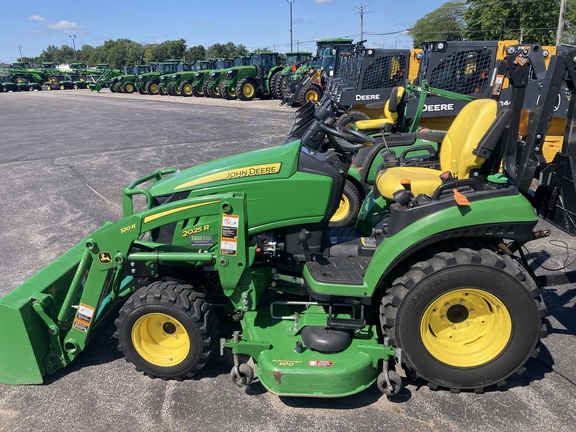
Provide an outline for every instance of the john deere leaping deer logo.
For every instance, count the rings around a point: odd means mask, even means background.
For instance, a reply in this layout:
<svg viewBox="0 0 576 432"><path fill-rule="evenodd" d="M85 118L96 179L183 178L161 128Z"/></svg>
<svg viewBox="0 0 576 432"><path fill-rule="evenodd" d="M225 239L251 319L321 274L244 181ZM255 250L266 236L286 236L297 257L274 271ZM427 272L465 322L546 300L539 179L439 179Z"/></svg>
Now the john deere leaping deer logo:
<svg viewBox="0 0 576 432"><path fill-rule="evenodd" d="M108 252L101 252L99 253L98 254L98 258L99 262L103 264L107 264L112 263L112 255Z"/></svg>

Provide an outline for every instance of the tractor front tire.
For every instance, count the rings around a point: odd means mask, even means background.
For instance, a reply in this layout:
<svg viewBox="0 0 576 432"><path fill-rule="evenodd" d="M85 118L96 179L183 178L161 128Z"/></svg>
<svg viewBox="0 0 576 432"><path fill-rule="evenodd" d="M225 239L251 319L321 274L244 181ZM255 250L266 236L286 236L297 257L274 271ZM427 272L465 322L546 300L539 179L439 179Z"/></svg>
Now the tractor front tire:
<svg viewBox="0 0 576 432"><path fill-rule="evenodd" d="M181 95L185 97L189 97L193 96L193 88L192 84L188 81L184 81L180 84L179 88Z"/></svg>
<svg viewBox="0 0 576 432"><path fill-rule="evenodd" d="M253 82L252 82L246 78L242 78L238 83L236 89L236 93L239 99L243 101L250 101L254 99L256 95L256 88Z"/></svg>
<svg viewBox="0 0 576 432"><path fill-rule="evenodd" d="M192 89L192 94L196 97L203 97L205 96L203 92L201 87L197 85L195 87L193 84Z"/></svg>
<svg viewBox="0 0 576 432"><path fill-rule="evenodd" d="M150 95L157 95L158 93L159 83L156 81L151 81L147 83L145 88L145 92Z"/></svg>
<svg viewBox="0 0 576 432"><path fill-rule="evenodd" d="M225 99L230 100L237 99L237 98L235 90L234 90L229 87L225 85L220 85L219 88L219 92L222 98Z"/></svg>
<svg viewBox="0 0 576 432"><path fill-rule="evenodd" d="M301 89L298 94L298 100L301 105L305 104L306 102L313 101L319 101L322 97L324 93L321 87L315 84L308 84Z"/></svg>
<svg viewBox="0 0 576 432"><path fill-rule="evenodd" d="M341 200L338 208L330 220L329 225L332 227L341 227L352 226L355 224L362 202L361 194L356 185L347 178Z"/></svg>
<svg viewBox="0 0 576 432"><path fill-rule="evenodd" d="M134 92L135 88L133 83L131 82L127 82L122 85L122 92L130 94Z"/></svg>
<svg viewBox="0 0 576 432"><path fill-rule="evenodd" d="M422 261L414 262L410 269L396 278L388 292L384 295L380 309L382 331L392 345L402 349L402 358L409 373L426 380L431 388L443 387L454 391L463 390L483 391L485 387L504 384L506 378L519 370L529 358L537 355L536 347L540 338L546 335L544 323L546 309L537 286L527 271L509 256L499 254L496 249L476 244L456 243L449 247L421 256Z"/></svg>
<svg viewBox="0 0 576 432"><path fill-rule="evenodd" d="M213 98L217 97L214 91L214 87L207 81L205 81L203 85L203 93L205 97Z"/></svg>
<svg viewBox="0 0 576 432"><path fill-rule="evenodd" d="M138 371L154 378L182 380L192 377L209 361L217 346L217 318L210 304L206 302L204 293L194 290L192 286L175 282L155 282L134 293L122 307L115 322L116 330L114 336L118 341L118 349L124 353L127 361L133 363Z"/></svg>

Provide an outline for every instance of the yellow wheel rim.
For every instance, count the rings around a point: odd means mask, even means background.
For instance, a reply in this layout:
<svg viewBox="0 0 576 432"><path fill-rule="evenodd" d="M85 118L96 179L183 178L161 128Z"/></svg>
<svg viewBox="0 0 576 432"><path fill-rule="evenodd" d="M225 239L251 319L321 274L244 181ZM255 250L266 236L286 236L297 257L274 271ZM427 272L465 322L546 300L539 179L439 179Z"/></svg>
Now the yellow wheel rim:
<svg viewBox="0 0 576 432"><path fill-rule="evenodd" d="M350 202L347 196L343 195L342 195L339 207L338 208L335 213L330 220L330 222L338 222L342 220L349 214L351 207L351 206Z"/></svg>
<svg viewBox="0 0 576 432"><path fill-rule="evenodd" d="M318 100L318 94L317 92L313 90L308 90L305 95L305 99L307 102L310 101L314 101Z"/></svg>
<svg viewBox="0 0 576 432"><path fill-rule="evenodd" d="M187 95L193 94L192 93L192 85L190 84L186 84L183 86L183 90L182 92Z"/></svg>
<svg viewBox="0 0 576 432"><path fill-rule="evenodd" d="M231 88L228 90L228 94L233 97L237 96L236 95L236 90Z"/></svg>
<svg viewBox="0 0 576 432"><path fill-rule="evenodd" d="M158 85L156 83L152 83L149 88L150 92L153 93L157 93L158 91Z"/></svg>
<svg viewBox="0 0 576 432"><path fill-rule="evenodd" d="M130 83L125 86L126 92L133 92L134 88L131 83L130 85Z"/></svg>
<svg viewBox="0 0 576 432"><path fill-rule="evenodd" d="M243 86L242 91L243 95L247 97L252 97L254 94L254 86L248 83Z"/></svg>
<svg viewBox="0 0 576 432"><path fill-rule="evenodd" d="M454 290L439 297L430 304L423 315L420 325L421 338L428 352L439 361L455 367L472 367L482 365L496 358L506 347L511 337L512 329L512 322L511 317L506 307L497 297L483 290L470 288Z"/></svg>
<svg viewBox="0 0 576 432"><path fill-rule="evenodd" d="M187 332L179 321L168 315L161 313L153 313L144 315L137 320L132 329L131 335L133 346L141 357L146 361L154 365L163 367L174 366L182 362L187 356L190 350L190 339Z"/></svg>

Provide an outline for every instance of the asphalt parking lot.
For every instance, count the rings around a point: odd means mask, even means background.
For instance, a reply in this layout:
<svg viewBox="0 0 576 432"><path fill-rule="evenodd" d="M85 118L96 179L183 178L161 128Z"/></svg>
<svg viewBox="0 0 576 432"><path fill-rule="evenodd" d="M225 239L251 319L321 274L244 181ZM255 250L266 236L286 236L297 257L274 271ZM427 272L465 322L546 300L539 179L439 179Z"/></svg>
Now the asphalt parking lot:
<svg viewBox="0 0 576 432"><path fill-rule="evenodd" d="M232 364L229 356L215 358L195 379L182 382L154 380L139 374L117 351L111 323L102 327L81 356L65 369L47 377L43 385L23 386L0 385L0 431L137 431L142 430L171 431L362 431L369 430L500 431L573 430L576 420L576 318L575 309L576 241L552 227L552 236L526 245L537 276L548 284L543 292L549 313L548 337L543 340L540 357L527 362L525 374L512 376L504 387L479 394L429 390L422 382L406 381L406 389L390 400L373 387L359 395L338 399L279 398L255 382L246 392L232 385L228 376ZM133 180L159 168L182 168L225 156L283 143L292 121L293 110L272 101L247 102L152 96L112 94L105 90L98 94L82 90L0 94L0 176L0 296L7 293L107 221L121 218L121 189Z"/></svg>

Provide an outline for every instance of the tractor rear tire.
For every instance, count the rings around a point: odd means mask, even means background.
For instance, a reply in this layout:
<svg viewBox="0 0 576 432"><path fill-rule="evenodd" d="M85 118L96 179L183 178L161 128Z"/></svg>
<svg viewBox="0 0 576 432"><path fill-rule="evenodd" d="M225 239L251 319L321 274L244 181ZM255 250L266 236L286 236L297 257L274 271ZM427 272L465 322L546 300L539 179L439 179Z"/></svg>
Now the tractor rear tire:
<svg viewBox="0 0 576 432"><path fill-rule="evenodd" d="M256 95L256 88L253 82L246 78L242 78L238 83L236 89L236 93L239 99L243 101L250 101L254 99Z"/></svg>
<svg viewBox="0 0 576 432"><path fill-rule="evenodd" d="M324 93L321 87L315 84L308 84L302 88L298 94L298 102L302 105L309 101L319 101L322 97Z"/></svg>
<svg viewBox="0 0 576 432"><path fill-rule="evenodd" d="M347 178L345 185L340 204L335 213L330 220L329 225L332 227L342 227L353 226L357 219L363 199L360 192L354 183Z"/></svg>
<svg viewBox="0 0 576 432"><path fill-rule="evenodd" d="M270 79L269 84L270 93L273 99L279 99L281 98L281 94L279 90L278 83L282 78L280 71L278 71L274 73Z"/></svg>
<svg viewBox="0 0 576 432"><path fill-rule="evenodd" d="M437 250L422 254L405 273L399 274L382 300L380 318L383 334L389 338L391 344L402 349L402 358L408 372L427 381L431 388L443 387L453 391L464 390L482 391L486 387L505 384L505 379L520 370L529 357L536 357L538 340L546 335L544 322L546 309L537 286L527 271L509 256L501 255L487 245L455 243Z"/></svg>
<svg viewBox="0 0 576 432"><path fill-rule="evenodd" d="M159 86L158 89L158 94L162 96L164 96L168 95L167 89L166 86Z"/></svg>
<svg viewBox="0 0 576 432"><path fill-rule="evenodd" d="M114 336L118 341L118 349L125 354L126 361L134 364L137 370L153 378L182 380L189 378L201 370L216 350L218 339L217 334L218 330L217 319L210 304L205 301L205 293L194 290L192 286L175 282L155 282L134 293L122 307L115 322L116 328Z"/></svg>

